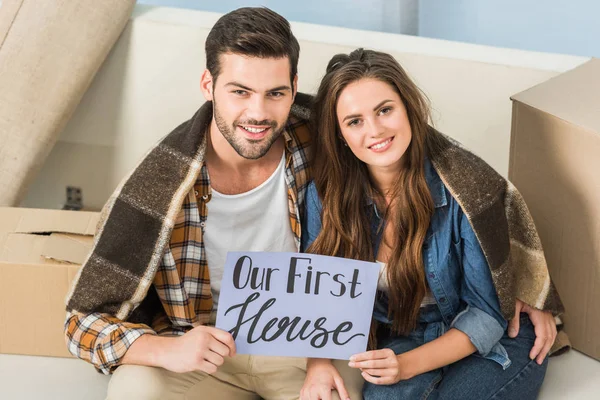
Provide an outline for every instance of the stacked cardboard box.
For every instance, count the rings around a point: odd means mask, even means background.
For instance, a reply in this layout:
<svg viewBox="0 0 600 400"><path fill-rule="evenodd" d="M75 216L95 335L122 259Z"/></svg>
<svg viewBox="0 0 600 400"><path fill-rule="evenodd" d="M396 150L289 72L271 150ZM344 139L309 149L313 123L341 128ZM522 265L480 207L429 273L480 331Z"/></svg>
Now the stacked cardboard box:
<svg viewBox="0 0 600 400"><path fill-rule="evenodd" d="M92 245L92 238L100 214L93 212L46 210L19 208L0 208L0 353L58 356L69 356L65 344L63 332L63 324L65 316L65 300L70 284L84 261Z"/></svg>
<svg viewBox="0 0 600 400"><path fill-rule="evenodd" d="M512 97L513 109L509 177L525 198L540 234L551 275L565 305L564 326L574 348L596 359L600 359L600 79L600 59L594 59L578 67Z"/></svg>

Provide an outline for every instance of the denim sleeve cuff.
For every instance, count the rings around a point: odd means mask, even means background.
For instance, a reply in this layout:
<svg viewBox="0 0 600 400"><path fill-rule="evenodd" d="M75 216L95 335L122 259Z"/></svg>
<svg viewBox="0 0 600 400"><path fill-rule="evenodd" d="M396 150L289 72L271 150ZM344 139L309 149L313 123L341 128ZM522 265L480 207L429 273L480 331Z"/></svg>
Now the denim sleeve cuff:
<svg viewBox="0 0 600 400"><path fill-rule="evenodd" d="M452 322L450 327L455 328L466 334L472 343L476 348L478 353L483 356L487 355L494 346L502 337L504 333L504 329L496 319L478 308L467 306L466 309L459 313Z"/></svg>

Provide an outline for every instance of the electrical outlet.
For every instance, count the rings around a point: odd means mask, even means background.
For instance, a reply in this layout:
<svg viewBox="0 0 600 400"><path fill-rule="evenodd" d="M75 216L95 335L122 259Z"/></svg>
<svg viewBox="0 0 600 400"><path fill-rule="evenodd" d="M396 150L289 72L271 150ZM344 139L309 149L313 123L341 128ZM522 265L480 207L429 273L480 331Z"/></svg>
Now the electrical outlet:
<svg viewBox="0 0 600 400"><path fill-rule="evenodd" d="M63 210L81 210L83 207L83 201L82 192L81 188L72 186L66 186L66 202L63 206Z"/></svg>

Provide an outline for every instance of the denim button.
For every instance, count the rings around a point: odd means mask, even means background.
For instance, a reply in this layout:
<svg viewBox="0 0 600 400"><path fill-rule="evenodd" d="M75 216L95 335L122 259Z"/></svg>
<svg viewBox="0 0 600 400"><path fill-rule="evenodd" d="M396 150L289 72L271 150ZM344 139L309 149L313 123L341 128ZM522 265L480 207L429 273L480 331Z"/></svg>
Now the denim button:
<svg viewBox="0 0 600 400"><path fill-rule="evenodd" d="M445 297L441 297L440 300L441 303L445 303L446 302L446 298Z"/></svg>

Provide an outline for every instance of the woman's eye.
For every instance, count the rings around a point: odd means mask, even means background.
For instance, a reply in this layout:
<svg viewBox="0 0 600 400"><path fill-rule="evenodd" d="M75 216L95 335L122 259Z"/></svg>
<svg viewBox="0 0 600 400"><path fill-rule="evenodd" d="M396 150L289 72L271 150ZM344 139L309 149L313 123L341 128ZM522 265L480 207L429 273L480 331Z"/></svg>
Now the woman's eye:
<svg viewBox="0 0 600 400"><path fill-rule="evenodd" d="M392 109L392 107L385 107L380 110L380 114L383 115L388 114Z"/></svg>
<svg viewBox="0 0 600 400"><path fill-rule="evenodd" d="M348 122L348 126L355 126L359 124L357 123L361 122L357 119L354 119Z"/></svg>

